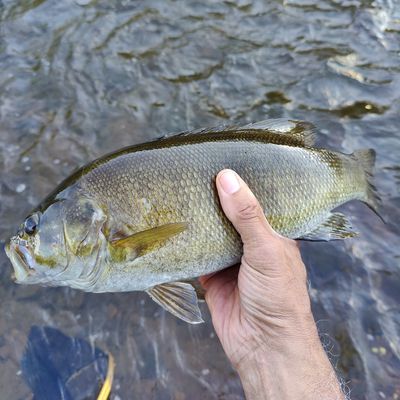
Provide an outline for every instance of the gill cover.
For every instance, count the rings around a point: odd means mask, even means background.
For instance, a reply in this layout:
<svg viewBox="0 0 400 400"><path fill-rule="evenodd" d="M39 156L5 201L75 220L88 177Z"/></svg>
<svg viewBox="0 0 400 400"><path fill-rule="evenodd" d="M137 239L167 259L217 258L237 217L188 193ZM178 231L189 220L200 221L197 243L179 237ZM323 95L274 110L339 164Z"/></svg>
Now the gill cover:
<svg viewBox="0 0 400 400"><path fill-rule="evenodd" d="M106 219L106 216L100 207L90 199L86 198L79 198L73 201L66 199L64 206L65 214L63 224L63 228L67 246L74 255L80 257L84 257L91 254L98 243L99 234Z"/></svg>

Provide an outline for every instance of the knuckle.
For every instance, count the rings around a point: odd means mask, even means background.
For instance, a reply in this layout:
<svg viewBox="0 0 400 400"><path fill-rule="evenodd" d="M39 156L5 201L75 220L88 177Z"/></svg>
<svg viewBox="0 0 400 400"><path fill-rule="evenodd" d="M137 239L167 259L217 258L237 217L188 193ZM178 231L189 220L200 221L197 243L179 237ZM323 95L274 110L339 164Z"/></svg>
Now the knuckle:
<svg viewBox="0 0 400 400"><path fill-rule="evenodd" d="M238 210L237 217L239 221L248 222L248 221L259 220L260 218L260 209L259 205L255 202L250 202L252 203L247 204Z"/></svg>

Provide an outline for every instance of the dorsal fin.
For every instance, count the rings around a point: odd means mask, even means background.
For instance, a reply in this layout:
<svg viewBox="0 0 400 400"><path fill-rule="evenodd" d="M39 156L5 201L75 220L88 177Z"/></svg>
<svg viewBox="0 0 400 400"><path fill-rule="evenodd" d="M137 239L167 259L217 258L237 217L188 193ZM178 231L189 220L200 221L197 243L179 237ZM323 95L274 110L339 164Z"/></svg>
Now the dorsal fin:
<svg viewBox="0 0 400 400"><path fill-rule="evenodd" d="M255 130L262 130L266 131L270 133L288 135L294 138L300 142L305 146L310 147L314 145L315 141L315 137L316 127L311 123L306 121L298 120L292 120L281 118L277 119L271 119L249 124L238 129L242 130L242 129L246 130L250 129Z"/></svg>
<svg viewBox="0 0 400 400"><path fill-rule="evenodd" d="M222 125L210 128L205 128L182 132L161 137L160 139L164 139L179 136L190 136L194 135L224 133L234 132L238 133L242 132L247 134L253 132L259 135L263 133L271 135L284 135L293 145L310 147L314 146L316 128L313 124L306 121L298 120L290 120L282 118L278 119L271 119L249 124L243 126L235 125Z"/></svg>

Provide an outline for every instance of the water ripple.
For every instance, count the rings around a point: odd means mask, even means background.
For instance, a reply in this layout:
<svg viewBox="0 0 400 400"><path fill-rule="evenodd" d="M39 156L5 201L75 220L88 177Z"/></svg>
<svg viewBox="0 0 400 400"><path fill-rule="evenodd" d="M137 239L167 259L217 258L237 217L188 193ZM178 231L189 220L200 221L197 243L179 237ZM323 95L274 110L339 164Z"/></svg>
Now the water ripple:
<svg viewBox="0 0 400 400"><path fill-rule="evenodd" d="M344 243L306 244L302 250L308 267L314 311L321 333L336 359L341 375L349 382L353 399L400 398L399 238L400 228L399 128L400 124L400 9L394 0L324 0L317 2L307 0L198 2L101 0L20 0L4 0L0 6L0 199L1 239L3 243L33 206L76 167L101 154L123 146L155 138L164 133L234 121L254 121L271 117L302 118L316 122L322 130L317 143L350 153L356 149L374 147L377 151L376 182L383 201L382 214L387 221L386 225L360 204L348 204L344 209L360 232L360 237ZM29 390L18 374L19 362L30 325L52 325L70 335L84 337L113 352L117 365L114 393L115 398L169 398L240 399L243 395L239 380L225 358L206 311L207 324L191 328L163 312L142 293L92 295L71 290L15 286L10 279L10 265L1 252L0 363L3 372L0 380L6 398L29 398Z"/></svg>

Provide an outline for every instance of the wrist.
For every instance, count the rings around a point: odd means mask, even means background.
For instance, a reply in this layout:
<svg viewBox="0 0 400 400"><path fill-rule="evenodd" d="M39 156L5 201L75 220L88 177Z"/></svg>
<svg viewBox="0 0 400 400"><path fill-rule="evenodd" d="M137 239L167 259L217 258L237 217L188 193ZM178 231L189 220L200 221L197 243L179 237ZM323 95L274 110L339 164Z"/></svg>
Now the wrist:
<svg viewBox="0 0 400 400"><path fill-rule="evenodd" d="M315 326L299 337L282 337L279 345L276 341L272 346L266 341L258 341L258 345L254 345L252 349L236 366L247 400L279 400L283 399L292 400L298 399L307 400L345 400L334 370L321 344Z"/></svg>

